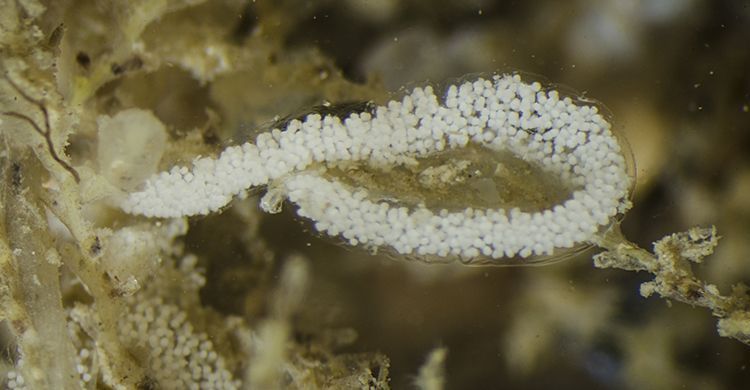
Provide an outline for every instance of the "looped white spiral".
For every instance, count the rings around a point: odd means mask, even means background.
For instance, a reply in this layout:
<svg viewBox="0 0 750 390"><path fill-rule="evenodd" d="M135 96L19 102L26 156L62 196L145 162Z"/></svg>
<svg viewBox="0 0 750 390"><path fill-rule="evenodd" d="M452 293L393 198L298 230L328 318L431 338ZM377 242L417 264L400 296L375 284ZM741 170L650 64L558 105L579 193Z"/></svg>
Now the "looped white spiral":
<svg viewBox="0 0 750 390"><path fill-rule="evenodd" d="M284 130L276 129L258 136L255 142L227 148L217 159L203 158L195 160L193 168L177 167L148 179L142 191L130 194L120 205L126 212L156 217L172 217L210 213L219 209L248 188L274 183L274 191L281 191L298 207L298 214L314 221L317 229L333 236L341 235L351 243L377 247L388 246L403 254L473 257L482 255L494 258L551 254L555 248L569 248L589 240L617 214L625 212L629 206L628 193L631 181L621 148L608 123L595 106L577 105L569 98L561 99L556 91L543 90L539 83L525 84L517 74L470 81L449 87L441 102L430 87L417 88L401 99L376 108L373 113L356 113L343 120L333 116L308 115L303 121L292 120ZM366 161L385 166L394 166L447 149L463 147L471 142L494 150L508 151L555 174L577 189L568 200L549 209L536 212L523 212L518 209L467 209L460 212L432 210L419 206L410 209L368 199L367 188L353 189L308 169L312 164L345 161Z"/></svg>

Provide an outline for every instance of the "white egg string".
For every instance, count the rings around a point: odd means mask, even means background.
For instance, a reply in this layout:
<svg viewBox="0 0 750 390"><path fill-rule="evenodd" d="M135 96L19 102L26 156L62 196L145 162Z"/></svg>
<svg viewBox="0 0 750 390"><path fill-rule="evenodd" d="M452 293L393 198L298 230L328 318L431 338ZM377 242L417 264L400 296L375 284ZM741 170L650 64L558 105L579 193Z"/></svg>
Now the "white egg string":
<svg viewBox="0 0 750 390"><path fill-rule="evenodd" d="M199 158L194 161L192 170L182 166L156 175L146 182L142 191L129 194L120 205L125 212L153 217L176 217L211 213L228 204L234 196L254 187L272 184L273 188L260 203L263 208L271 212L283 195L298 206L297 214L313 221L316 229L332 236L341 236L351 244L372 247L390 246L400 254L456 256L466 259L483 256L495 259L552 254L556 248L570 248L590 241L617 216L630 208L629 191L632 181L621 147L608 122L593 105L577 105L571 98L560 98L556 91L543 89L539 83L525 84L518 75L499 75L486 80L482 78L450 86L442 103L429 87L415 89L400 100L375 108L373 113L355 113L343 120L334 116L309 115L302 121L293 119L284 130L276 129L259 135L255 142L227 148L217 159ZM410 208L370 200L366 188L351 188L312 169L314 164L363 161L380 166L399 166L444 150L465 147L470 143L498 151L507 151L556 175L576 189L568 200L544 210L528 213L519 209L466 209L462 211L431 210L421 205Z"/></svg>

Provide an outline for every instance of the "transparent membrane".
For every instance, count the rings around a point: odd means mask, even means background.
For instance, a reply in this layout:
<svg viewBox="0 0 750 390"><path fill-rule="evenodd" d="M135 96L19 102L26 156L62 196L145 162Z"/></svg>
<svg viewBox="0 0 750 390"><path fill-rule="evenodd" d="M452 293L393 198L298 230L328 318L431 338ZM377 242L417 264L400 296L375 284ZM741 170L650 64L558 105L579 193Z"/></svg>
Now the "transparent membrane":
<svg viewBox="0 0 750 390"><path fill-rule="evenodd" d="M450 212L459 211L470 207L476 209L511 209L516 207L523 211L533 212L549 208L570 198L576 188L535 164L524 160L507 151L495 151L476 145L470 145L464 148L442 151L424 158L416 158L416 164L385 168L371 165L366 162L339 164L328 170L330 176L355 188L367 188L371 201L384 201L398 207L403 206L411 208L421 205L435 211L446 210Z"/></svg>
<svg viewBox="0 0 750 390"><path fill-rule="evenodd" d="M438 215L442 210L457 212L469 208L476 210L503 209L507 211L516 208L524 212L533 213L544 212L568 201L581 186L561 179L560 173L545 168L538 162L527 159L501 147L496 150L484 145L470 143L464 147L435 152L423 157L415 158L412 163L387 167L377 166L365 161L328 163L324 168L326 178L345 184L350 191L366 190L368 200L377 203L384 202L393 207L406 207L412 211L423 206ZM551 255L523 257L519 256L495 258L483 255L470 257L455 255L443 256L433 255L401 254L386 244L381 246L355 245L374 253L379 253L398 259L407 259L435 263L459 261L468 265L517 266L543 265L558 262L575 256L592 247L594 241L622 220L622 212L611 217L609 223L600 225L598 231L592 239L580 242L569 248L556 248ZM623 135L613 125L610 131L619 143L619 152L625 161L630 182L627 203L632 196L635 180L635 166L629 146ZM572 93L566 88L552 85L541 90L547 91L563 89L571 95L560 94L561 100L568 97L578 106L594 106L608 122L612 123L608 110L596 101ZM341 119L359 110L347 106ZM338 238L343 245L351 248L351 243ZM565 157L566 151L557 151L558 156ZM366 111L370 111L371 105L361 105ZM326 110L328 114L337 112L335 108ZM461 80L476 80L476 75ZM483 76L487 80L492 80L491 76Z"/></svg>

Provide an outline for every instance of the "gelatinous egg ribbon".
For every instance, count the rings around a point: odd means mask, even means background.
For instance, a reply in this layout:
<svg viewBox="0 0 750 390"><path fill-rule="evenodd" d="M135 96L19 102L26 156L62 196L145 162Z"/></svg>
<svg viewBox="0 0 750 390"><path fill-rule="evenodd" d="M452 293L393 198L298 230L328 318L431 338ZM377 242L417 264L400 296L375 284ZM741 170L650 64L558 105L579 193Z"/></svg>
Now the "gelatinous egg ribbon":
<svg viewBox="0 0 750 390"><path fill-rule="evenodd" d="M537 83L524 83L519 75L498 75L451 85L440 100L431 87L417 88L403 97L367 112L353 113L344 119L316 114L290 121L284 129L276 129L258 135L255 142L227 148L218 158L197 158L191 169L180 167L155 175L144 184L141 191L130 193L120 204L125 212L153 217L175 217L211 213L228 204L234 196L252 187L270 186L260 205L271 212L283 197L297 205L297 214L312 220L316 229L332 236L341 236L351 244L373 248L390 247L400 254L443 257L456 256L464 260L480 257L495 259L550 255L557 249L571 248L590 241L630 207L629 192L632 182L624 152L610 124L594 105L577 102ZM383 167L399 167L445 151L467 148L474 145L499 153L509 153L557 177L573 189L565 200L542 209L529 211L518 208L467 208L460 210L437 209L418 204L411 207L373 199L366 188L357 188L325 173L326 164L360 162Z"/></svg>

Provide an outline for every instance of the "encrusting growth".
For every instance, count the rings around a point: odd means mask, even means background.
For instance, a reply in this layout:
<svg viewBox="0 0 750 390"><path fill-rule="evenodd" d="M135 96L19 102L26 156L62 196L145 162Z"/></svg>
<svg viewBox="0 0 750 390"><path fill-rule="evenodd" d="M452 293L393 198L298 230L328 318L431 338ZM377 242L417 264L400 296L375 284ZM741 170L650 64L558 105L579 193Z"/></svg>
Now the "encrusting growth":
<svg viewBox="0 0 750 390"><path fill-rule="evenodd" d="M718 244L719 238L715 227L707 228L693 228L686 232L673 234L665 237L655 243L653 254L628 241L622 234L617 226L602 235L597 244L607 250L594 256L594 265L599 268L617 268L634 271L645 271L654 275L654 280L642 284L640 290L641 296L648 297L655 294L664 298L710 309L713 315L719 319L717 328L721 336L733 338L750 346L750 298L747 285L737 283L728 295L722 295L717 286L699 279L694 273L692 264L702 263L705 257L712 254Z"/></svg>
<svg viewBox="0 0 750 390"><path fill-rule="evenodd" d="M129 194L120 205L126 212L154 217L172 217L211 213L226 205L233 197L252 187L269 185L273 188L260 203L266 211L275 212L284 196L299 206L298 215L314 220L317 229L333 236L341 235L352 245L362 244L371 247L389 246L402 254L453 256L469 259L482 255L493 259L551 254L557 248L570 248L589 241L617 215L628 210L631 181L621 147L608 122L594 105L577 105L571 98L560 98L556 91L543 89L539 83L526 84L518 75L503 75L450 86L441 102L429 86L415 89L400 101L392 101L369 112L355 113L343 120L334 116L309 115L303 121L292 120L284 130L276 129L259 135L255 142L227 148L217 159L201 158L194 161L193 168L178 167L150 178L141 191ZM432 210L420 205L411 209L369 199L367 189L350 187L324 177L324 164L363 161L376 166L394 167L412 164L418 159L447 150L465 147L474 144L499 152L508 152L559 177L575 189L570 198L550 208L532 212L522 211L518 208L466 209L458 211Z"/></svg>

